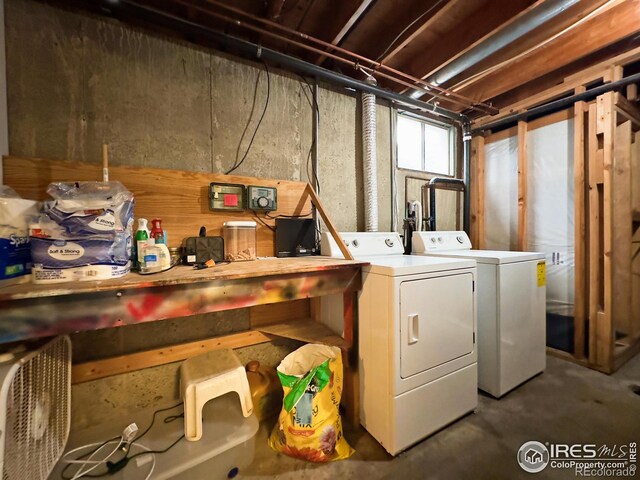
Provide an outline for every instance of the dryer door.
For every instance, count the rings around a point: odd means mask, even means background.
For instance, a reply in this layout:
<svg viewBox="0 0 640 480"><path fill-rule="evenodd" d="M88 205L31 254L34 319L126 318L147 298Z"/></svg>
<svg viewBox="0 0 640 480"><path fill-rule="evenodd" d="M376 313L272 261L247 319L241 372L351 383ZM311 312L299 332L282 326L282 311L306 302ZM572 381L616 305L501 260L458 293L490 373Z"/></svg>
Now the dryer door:
<svg viewBox="0 0 640 480"><path fill-rule="evenodd" d="M474 348L474 316L473 277L471 273L467 273L402 282L400 289L400 323L401 343L400 352L401 378L407 378L472 352Z"/></svg>

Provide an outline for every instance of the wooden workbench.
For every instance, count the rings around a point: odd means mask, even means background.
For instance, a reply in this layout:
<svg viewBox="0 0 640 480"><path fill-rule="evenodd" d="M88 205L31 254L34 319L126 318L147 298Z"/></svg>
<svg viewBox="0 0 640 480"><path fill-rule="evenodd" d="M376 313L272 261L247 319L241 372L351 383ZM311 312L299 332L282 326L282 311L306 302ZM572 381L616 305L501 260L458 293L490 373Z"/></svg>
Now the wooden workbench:
<svg viewBox="0 0 640 480"><path fill-rule="evenodd" d="M272 258L226 264L203 270L195 270L191 267L179 266L162 273L150 275L129 274L121 279L40 285L29 283L0 287L0 343L4 343L66 333L108 328L219 311L339 294L344 295L344 337L337 336L322 324L311 319L302 319L264 326L242 334L257 337L256 343L278 337L335 345L342 349L345 366L345 388L344 403L350 422L357 423L357 398L358 384L355 355L351 355L354 340L356 293L361 287L361 267L367 263L322 257L284 259ZM84 381L124 372L133 369L158 364L157 357L164 363L184 358L169 355L164 351L134 354L141 358L110 359L97 363L74 366L74 381ZM210 339L215 343L212 348L233 347L236 335ZM207 345L200 343L185 354L192 355L202 352Z"/></svg>
<svg viewBox="0 0 640 480"><path fill-rule="evenodd" d="M40 285L29 283L0 287L0 343L71 332L92 330L193 315L340 293L351 293L360 289L360 267L365 263L322 257L282 259L274 258L226 264L203 270L182 266L155 275L142 275L131 273L121 279Z"/></svg>
<svg viewBox="0 0 640 480"><path fill-rule="evenodd" d="M352 409L357 407L356 357L353 349L355 314L355 296L361 285L360 267L364 263L319 257L285 259L272 258L222 265L199 271L183 266L158 274L144 276L132 273L118 280L36 285L26 284L0 288L0 343L4 343L71 332L94 330L248 307L252 313L260 311L264 318L252 323L249 330L211 338L177 344L73 365L72 380L77 383L178 361L216 348L239 348L269 341L279 336L303 341L336 345L342 349L345 360L345 404ZM313 205L330 232L337 233L311 186L305 182L234 176L212 173L120 166L110 166L110 179L120 181L134 194L136 216L150 219L161 216L171 246L179 246L183 238L196 234L200 226L205 226L209 235L220 235L223 222L230 220L257 220L257 254L263 256L273 255L275 248L274 221L281 217L310 217ZM25 198L46 200L48 183L98 180L103 172L98 164L44 159L4 157L4 181ZM278 188L278 208L269 215L248 211L210 211L208 196L210 182L265 186ZM344 306L344 332L341 338L319 322L319 301L308 302L303 299L342 293ZM351 257L345 247L342 254ZM356 412L352 412L352 419L357 419Z"/></svg>

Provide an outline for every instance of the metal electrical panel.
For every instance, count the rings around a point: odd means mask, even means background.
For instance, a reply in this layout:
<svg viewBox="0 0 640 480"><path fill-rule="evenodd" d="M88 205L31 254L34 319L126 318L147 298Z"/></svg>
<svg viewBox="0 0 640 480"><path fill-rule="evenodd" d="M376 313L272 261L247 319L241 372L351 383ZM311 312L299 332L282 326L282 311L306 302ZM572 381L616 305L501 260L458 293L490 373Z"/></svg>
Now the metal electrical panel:
<svg viewBox="0 0 640 480"><path fill-rule="evenodd" d="M242 211L246 209L246 203L245 186L241 184L232 184L211 182L209 189L209 200L210 210Z"/></svg>
<svg viewBox="0 0 640 480"><path fill-rule="evenodd" d="M277 189L272 187L252 186L248 186L248 205L250 210L265 211L272 211L277 210Z"/></svg>

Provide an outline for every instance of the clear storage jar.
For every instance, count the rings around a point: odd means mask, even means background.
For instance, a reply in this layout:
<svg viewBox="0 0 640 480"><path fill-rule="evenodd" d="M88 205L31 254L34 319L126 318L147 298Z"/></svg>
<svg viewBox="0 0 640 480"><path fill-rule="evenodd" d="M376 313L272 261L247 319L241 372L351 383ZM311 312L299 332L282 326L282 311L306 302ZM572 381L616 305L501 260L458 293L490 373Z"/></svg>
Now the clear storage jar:
<svg viewBox="0 0 640 480"><path fill-rule="evenodd" d="M233 261L252 260L256 258L257 244L256 222L250 221L231 221L223 223L223 231L225 259L229 261Z"/></svg>

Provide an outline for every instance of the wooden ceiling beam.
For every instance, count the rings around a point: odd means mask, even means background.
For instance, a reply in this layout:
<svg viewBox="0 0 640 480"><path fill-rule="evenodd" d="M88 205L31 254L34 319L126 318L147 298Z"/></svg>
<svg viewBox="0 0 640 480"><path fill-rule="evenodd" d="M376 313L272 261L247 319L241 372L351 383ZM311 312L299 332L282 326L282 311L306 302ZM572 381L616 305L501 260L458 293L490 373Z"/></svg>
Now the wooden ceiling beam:
<svg viewBox="0 0 640 480"><path fill-rule="evenodd" d="M463 87L465 79L473 79L475 75L480 75L488 69L514 58L550 40L556 35L580 21L585 21L585 17L602 13L614 5L610 0L582 0L530 32L524 36L477 63L447 82L449 86ZM532 6L537 7L539 2Z"/></svg>
<svg viewBox="0 0 640 480"><path fill-rule="evenodd" d="M339 45L349 32L363 15L369 7L375 0L352 0L340 2L335 22L332 26L324 27L325 31L329 30L330 44ZM327 56L321 56L314 62L318 65L322 64Z"/></svg>
<svg viewBox="0 0 640 480"><path fill-rule="evenodd" d="M640 31L640 0L625 0L617 2L615 6L585 22L580 26L561 35L544 46L506 64L494 72L475 81L468 81L464 87L455 89L458 93L472 98L477 101L485 101L576 61Z"/></svg>
<svg viewBox="0 0 640 480"><path fill-rule="evenodd" d="M479 39L449 58L444 62L425 74L422 78L427 78L456 60L461 57L474 48L486 41L499 32L507 28L516 22L546 1L547 0L538 0L522 10Z"/></svg>
<svg viewBox="0 0 640 480"><path fill-rule="evenodd" d="M452 10L455 6L464 0L440 0L428 9L420 20L410 27L396 40L395 45L390 48L388 52L384 54L377 60L382 63L388 63L401 51L415 39L438 22Z"/></svg>
<svg viewBox="0 0 640 480"><path fill-rule="evenodd" d="M285 3L285 0L269 0L267 3L266 16L269 20L274 21L278 21Z"/></svg>
<svg viewBox="0 0 640 480"><path fill-rule="evenodd" d="M425 79L440 68L464 53L500 28L511 19L532 5L535 0L490 0L482 2L476 1L472 3L465 2L460 5L463 9L463 17L437 36L431 38L427 35L416 38L413 43L407 46L406 51L392 60L394 66L416 77Z"/></svg>

